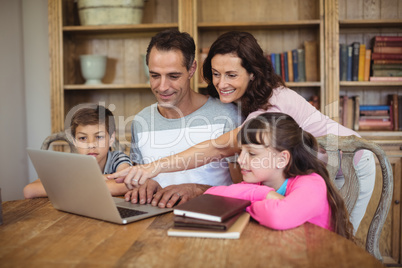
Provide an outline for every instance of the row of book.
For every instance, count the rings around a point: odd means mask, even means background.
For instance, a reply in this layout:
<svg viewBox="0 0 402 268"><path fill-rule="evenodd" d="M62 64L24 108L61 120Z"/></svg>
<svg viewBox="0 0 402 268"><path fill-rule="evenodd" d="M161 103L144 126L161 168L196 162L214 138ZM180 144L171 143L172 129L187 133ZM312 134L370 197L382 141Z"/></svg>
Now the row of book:
<svg viewBox="0 0 402 268"><path fill-rule="evenodd" d="M350 45L344 44L340 44L340 81L402 81L402 36L375 36L372 40L372 48L370 49L366 47L366 45L359 42L354 42Z"/></svg>
<svg viewBox="0 0 402 268"><path fill-rule="evenodd" d="M339 113L340 123L345 126L356 131L361 130L402 130L402 108L399 106L402 102L402 96L398 96L397 94L388 95L388 103L385 105L360 105L360 96L341 96L340 98Z"/></svg>
<svg viewBox="0 0 402 268"><path fill-rule="evenodd" d="M319 68L318 45L316 41L304 41L304 48L295 49L287 51L280 53L272 53L267 56L271 61L275 71L278 75L280 75L285 82L296 82L315 81L319 81Z"/></svg>

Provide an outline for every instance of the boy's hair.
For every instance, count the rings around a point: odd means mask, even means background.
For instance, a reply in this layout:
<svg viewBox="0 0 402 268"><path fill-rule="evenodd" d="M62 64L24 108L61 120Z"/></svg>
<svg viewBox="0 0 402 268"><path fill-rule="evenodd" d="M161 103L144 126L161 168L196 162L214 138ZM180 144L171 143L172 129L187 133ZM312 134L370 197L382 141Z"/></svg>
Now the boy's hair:
<svg viewBox="0 0 402 268"><path fill-rule="evenodd" d="M110 110L102 106L94 104L93 106L81 108L75 112L71 120L70 129L71 127L71 134L75 139L76 133L76 128L80 125L86 126L87 125L95 125L104 124L107 132L111 136L115 131L115 122L113 114Z"/></svg>
<svg viewBox="0 0 402 268"><path fill-rule="evenodd" d="M349 216L343 199L338 191L330 179L329 174L323 162L317 156L319 148L317 141L313 135L299 127L297 123L291 116L281 113L264 113L245 123L239 133L238 139L241 144L253 144L269 146L280 152L286 150L290 152L290 160L284 171L286 178L293 177L300 175L307 175L313 173L319 174L325 181L327 188L327 197L331 210L331 226L335 232L349 239L354 240L353 231L353 227L349 220Z"/></svg>
<svg viewBox="0 0 402 268"><path fill-rule="evenodd" d="M149 54L154 46L157 50L164 51L170 51L174 50L181 51L184 59L183 66L185 66L187 70L190 70L195 58L195 48L196 48L194 40L189 34L185 32L181 32L176 29L169 29L158 33L152 38L147 48L146 61L147 66L149 62Z"/></svg>

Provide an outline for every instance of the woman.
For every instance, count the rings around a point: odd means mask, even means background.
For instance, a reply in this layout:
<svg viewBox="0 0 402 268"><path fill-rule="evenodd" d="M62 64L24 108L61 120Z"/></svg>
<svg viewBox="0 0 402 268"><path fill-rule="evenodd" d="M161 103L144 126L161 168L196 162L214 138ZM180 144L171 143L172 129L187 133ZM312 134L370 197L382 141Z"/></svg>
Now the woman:
<svg viewBox="0 0 402 268"><path fill-rule="evenodd" d="M354 135L359 136L356 132L341 125L321 113L301 96L292 90L286 87L281 77L275 74L272 63L268 60L255 38L250 33L233 31L221 35L212 45L203 67L204 80L208 83L208 90L211 96L218 96L223 103L236 102L247 120L266 112L279 112L287 114L294 118L301 128L316 137L331 134L342 136ZM140 166L115 174L109 178L118 178L118 181L124 181L129 188L144 183L146 179L152 178L163 172L172 172L196 167L224 157L228 157L240 152L237 142L237 134L240 128L230 131L216 139L201 143L179 154L162 159L147 166ZM373 154L368 151L361 151L356 154L355 163L360 183L360 193L356 205L351 214L351 220L355 233L364 215L374 187L375 177L375 164ZM335 183L339 188L344 182L341 172ZM200 162L200 154L204 158Z"/></svg>

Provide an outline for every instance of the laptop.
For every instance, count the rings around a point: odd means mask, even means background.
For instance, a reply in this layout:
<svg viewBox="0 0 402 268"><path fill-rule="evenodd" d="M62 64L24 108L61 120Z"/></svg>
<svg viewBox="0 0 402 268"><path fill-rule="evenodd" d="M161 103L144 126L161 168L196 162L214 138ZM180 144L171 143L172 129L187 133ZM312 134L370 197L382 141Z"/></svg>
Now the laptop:
<svg viewBox="0 0 402 268"><path fill-rule="evenodd" d="M94 157L85 155L33 149L27 149L30 158L47 193L50 201L54 208L67 212L101 220L121 224L125 224L172 211L172 208L163 208L155 207L149 204L133 204L121 198L112 197L107 186L98 164Z"/></svg>

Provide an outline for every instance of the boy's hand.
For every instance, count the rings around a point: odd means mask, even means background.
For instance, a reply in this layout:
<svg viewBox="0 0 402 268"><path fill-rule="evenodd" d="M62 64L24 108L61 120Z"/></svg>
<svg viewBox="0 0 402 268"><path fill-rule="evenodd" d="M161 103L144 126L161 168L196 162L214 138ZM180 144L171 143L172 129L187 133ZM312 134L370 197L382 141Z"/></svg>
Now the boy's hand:
<svg viewBox="0 0 402 268"><path fill-rule="evenodd" d="M108 175L108 179L114 179L118 183L125 183L128 189L134 189L134 187L138 187L146 182L147 180L152 178L158 175L159 173L155 166L151 164L148 164L144 165L140 165L132 166L121 171Z"/></svg>

